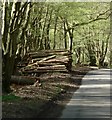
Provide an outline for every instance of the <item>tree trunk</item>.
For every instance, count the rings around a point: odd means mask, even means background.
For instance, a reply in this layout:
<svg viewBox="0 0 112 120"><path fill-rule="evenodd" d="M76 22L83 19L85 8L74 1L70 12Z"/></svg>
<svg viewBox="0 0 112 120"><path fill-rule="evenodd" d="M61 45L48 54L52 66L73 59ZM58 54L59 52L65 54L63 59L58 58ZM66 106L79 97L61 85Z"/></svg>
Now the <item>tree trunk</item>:
<svg viewBox="0 0 112 120"><path fill-rule="evenodd" d="M49 10L49 6L47 6L46 10L45 19L42 30L40 42L40 46L39 50L43 50L44 48L44 43L43 39L45 35L45 30L47 19Z"/></svg>
<svg viewBox="0 0 112 120"><path fill-rule="evenodd" d="M12 40L13 36L12 38L14 31L12 34L14 23L14 19L17 11L16 10L16 3L13 3L12 8L11 14L11 18L9 28L7 28L8 30L8 36L7 38L5 37L2 38L3 43L2 41L3 46L7 45L6 46L6 47L3 51L3 77L2 82L3 82L2 86L3 84L2 90L3 88L3 92L10 92L10 83L11 75L13 71L14 62L15 52L15 42ZM5 9L4 13L5 12L3 17L8 17L4 15L7 14L8 9ZM4 19L7 21L7 18ZM14 43L14 47L13 45Z"/></svg>
<svg viewBox="0 0 112 120"><path fill-rule="evenodd" d="M57 24L58 17L56 16L55 20L54 29L54 38L53 49L57 48L56 47L56 36Z"/></svg>
<svg viewBox="0 0 112 120"><path fill-rule="evenodd" d="M72 47L73 47L73 32L74 32L74 28L72 27L72 29L71 30L68 23L68 21L65 19L65 22L67 26L67 30L68 30L69 36L70 37L70 41L69 41L69 49L72 54ZM73 26L73 25L72 26Z"/></svg>
<svg viewBox="0 0 112 120"><path fill-rule="evenodd" d="M8 27L8 37L2 38L3 43L2 41L2 43L4 47L6 43L6 47L7 48L3 49L3 82L2 80L3 84L3 88L2 86L4 92L10 92L10 84L11 76L14 70L14 66L16 53L17 49L17 42L19 33L19 29L21 25L22 21L21 19L20 21L20 11L23 12L20 10L21 4L20 2L13 2L12 6L9 6L13 8L12 9L10 13L11 13L10 16L10 18L5 18L7 19L5 20L10 19L10 23ZM7 12L10 9L6 9ZM5 17L7 16L2 16Z"/></svg>
<svg viewBox="0 0 112 120"><path fill-rule="evenodd" d="M12 62L9 61L11 61L11 57L10 59L8 52L5 56L4 54L4 59L2 67L3 72L2 75L2 92L7 92L7 93L11 91L10 86L11 72L9 64L10 66ZM8 59L8 60L7 61L7 59Z"/></svg>
<svg viewBox="0 0 112 120"><path fill-rule="evenodd" d="M21 39L21 40L23 44L23 54L25 55L27 51L26 47L27 45L27 40L26 35L27 37L26 28L27 28L30 16L31 8L32 6L30 2L27 7L26 11L23 12L26 12L25 19L22 30Z"/></svg>
<svg viewBox="0 0 112 120"><path fill-rule="evenodd" d="M110 32L109 35L107 37L106 41L106 45L104 45L104 41L102 41L102 51L100 53L99 66L100 67L104 66L104 63L105 57L107 53L108 45L109 44Z"/></svg>
<svg viewBox="0 0 112 120"><path fill-rule="evenodd" d="M37 80L41 80L40 79L39 77L35 77L25 76L11 76L11 83L22 85L33 85Z"/></svg>
<svg viewBox="0 0 112 120"><path fill-rule="evenodd" d="M80 47L78 48L77 49L77 60L78 58L77 63L78 64L82 63L81 62L81 47Z"/></svg>
<svg viewBox="0 0 112 120"><path fill-rule="evenodd" d="M65 21L64 24L64 37L65 45L65 49L67 49L67 31Z"/></svg>
<svg viewBox="0 0 112 120"><path fill-rule="evenodd" d="M51 22L52 14L53 10L53 8L49 14L50 14L50 15L47 26L46 31L45 44L45 49L50 49L50 42L49 33Z"/></svg>

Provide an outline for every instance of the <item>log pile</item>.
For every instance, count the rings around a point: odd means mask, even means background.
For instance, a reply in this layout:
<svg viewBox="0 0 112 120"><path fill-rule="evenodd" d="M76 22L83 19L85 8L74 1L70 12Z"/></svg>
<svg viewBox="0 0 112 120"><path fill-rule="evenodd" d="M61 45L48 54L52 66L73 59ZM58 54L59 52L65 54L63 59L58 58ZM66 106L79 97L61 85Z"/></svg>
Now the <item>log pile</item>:
<svg viewBox="0 0 112 120"><path fill-rule="evenodd" d="M38 52L34 52L26 53L28 54L24 57L23 61L21 61L18 65L18 66L20 70L23 75L29 75L38 76L42 73L51 72L66 72L71 71L72 61L72 54L67 50L43 50Z"/></svg>

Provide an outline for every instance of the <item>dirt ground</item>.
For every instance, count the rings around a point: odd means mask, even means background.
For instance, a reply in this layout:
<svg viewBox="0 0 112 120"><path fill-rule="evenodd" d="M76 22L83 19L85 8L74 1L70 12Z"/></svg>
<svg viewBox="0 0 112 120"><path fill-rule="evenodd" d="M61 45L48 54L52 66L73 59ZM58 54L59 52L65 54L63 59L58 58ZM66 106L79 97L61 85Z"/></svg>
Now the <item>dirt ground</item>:
<svg viewBox="0 0 112 120"><path fill-rule="evenodd" d="M61 113L65 106L72 96L73 92L74 92L79 88L81 84L81 80L83 76L87 73L87 71L91 70L91 68L89 67L80 67L76 68L74 66L72 72L68 73L47 73L40 76L41 79L40 82L35 85L29 85L25 86L17 85L12 85L11 87L13 90L12 94L18 97L17 99L11 100L3 100L2 103L2 117L5 118L58 118L61 114Z"/></svg>

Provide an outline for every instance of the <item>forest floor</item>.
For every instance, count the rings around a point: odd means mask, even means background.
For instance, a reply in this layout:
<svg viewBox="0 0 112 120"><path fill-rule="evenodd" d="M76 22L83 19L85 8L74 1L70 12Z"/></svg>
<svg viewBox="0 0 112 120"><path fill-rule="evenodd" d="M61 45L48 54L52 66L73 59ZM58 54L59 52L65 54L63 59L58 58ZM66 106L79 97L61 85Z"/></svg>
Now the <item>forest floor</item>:
<svg viewBox="0 0 112 120"><path fill-rule="evenodd" d="M3 95L2 98L2 117L5 118L59 118L57 117L61 115L61 113L65 106L72 96L73 92L75 92L80 87L82 78L88 71L96 68L92 68L88 66L84 66L86 67L74 67L72 68L72 72L68 73L50 73L42 74L40 83L34 86L35 85L28 85L24 86L18 85L12 85L11 87L13 90L13 92L8 95Z"/></svg>

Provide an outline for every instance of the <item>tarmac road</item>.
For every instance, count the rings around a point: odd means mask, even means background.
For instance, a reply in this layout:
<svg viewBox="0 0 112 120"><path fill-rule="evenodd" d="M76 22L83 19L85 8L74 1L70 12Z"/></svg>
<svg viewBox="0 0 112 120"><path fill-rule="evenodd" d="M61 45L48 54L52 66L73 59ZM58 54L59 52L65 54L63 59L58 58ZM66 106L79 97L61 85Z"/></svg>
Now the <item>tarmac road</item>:
<svg viewBox="0 0 112 120"><path fill-rule="evenodd" d="M87 73L82 80L82 84L78 90L74 93L71 99L67 105L66 105L64 110L63 111L61 116L59 117L62 118L110 118L110 74L112 70L108 69L100 69L98 70L93 70Z"/></svg>

